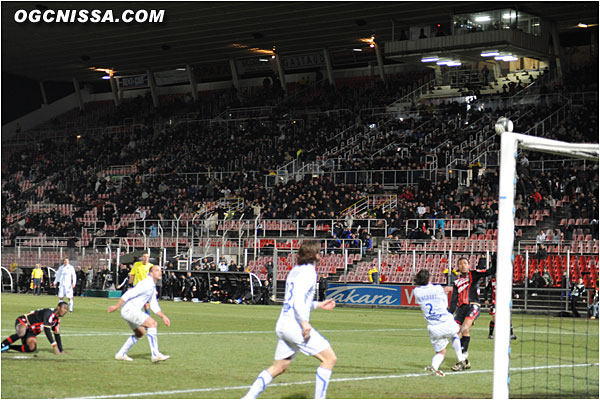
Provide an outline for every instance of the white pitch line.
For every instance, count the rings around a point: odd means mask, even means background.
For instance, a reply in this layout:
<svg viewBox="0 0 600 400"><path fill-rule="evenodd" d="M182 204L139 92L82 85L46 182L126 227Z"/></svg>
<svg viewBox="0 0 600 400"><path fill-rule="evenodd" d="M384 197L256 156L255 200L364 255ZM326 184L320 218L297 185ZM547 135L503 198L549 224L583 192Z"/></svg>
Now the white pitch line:
<svg viewBox="0 0 600 400"><path fill-rule="evenodd" d="M265 331L227 331L181 332L172 332L161 330L160 335L236 335L242 334L246 335L257 334L270 334L275 332L273 330ZM332 329L319 330L319 332L330 333L338 333L355 332L359 333L388 332L419 331L423 331L427 328L387 328L366 330L364 329L342 329L338 330ZM106 336L129 336L130 332L91 332L85 333L62 331L61 334L66 337ZM567 333L571 335L588 336L599 336L594 332L582 333L565 330L553 332L547 332L532 330L521 330L515 329L516 333L541 334L550 334L557 335ZM471 330L482 331L487 331L487 328L471 328ZM14 329L2 329L1 332L14 332Z"/></svg>
<svg viewBox="0 0 600 400"><path fill-rule="evenodd" d="M160 333L161 336L166 335L226 335L230 334L234 335L245 334L271 334L275 332L273 330L265 331L219 331L197 332L170 332L162 330ZM421 331L425 328L391 328L387 329L383 329L363 330L359 329L337 330L318 330L321 332L334 333L357 332L363 332L367 333L378 332L388 332L411 331ZM130 336L131 332L109 332L73 333L66 331L62 331L60 335L67 337L90 336L119 336L123 335ZM8 329L2 329L3 332L14 332L14 330Z"/></svg>
<svg viewBox="0 0 600 400"><path fill-rule="evenodd" d="M250 386L226 386L222 387L188 389L165 391L147 392L108 395L77 397L65 399L106 399L115 398L142 397L179 394L184 393L193 393L249 389ZM330 382L349 382L384 379L396 379L429 376L431 373L411 373L413 374L391 375L383 375L360 377L336 378L331 379ZM515 368L509 369L512 371L525 371L545 369L567 368L582 367L598 366L598 363L590 364L558 365L547 366ZM307 381L280 383L274 383L269 385L269 387L280 387L311 384L314 384L314 380ZM454 372L451 374L468 374L493 373L493 370L473 370L469 371Z"/></svg>

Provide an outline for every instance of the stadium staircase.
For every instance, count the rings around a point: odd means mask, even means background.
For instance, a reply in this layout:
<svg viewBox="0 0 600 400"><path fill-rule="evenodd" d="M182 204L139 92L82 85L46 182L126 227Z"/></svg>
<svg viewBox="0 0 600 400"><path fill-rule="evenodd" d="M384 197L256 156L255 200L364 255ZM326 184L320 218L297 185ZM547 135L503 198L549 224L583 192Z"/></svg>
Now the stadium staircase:
<svg viewBox="0 0 600 400"><path fill-rule="evenodd" d="M373 211L380 208L383 212L390 211L396 208L398 204L398 196L394 194L390 194L388 195L369 195L343 210L340 214L344 217L363 218L373 214Z"/></svg>

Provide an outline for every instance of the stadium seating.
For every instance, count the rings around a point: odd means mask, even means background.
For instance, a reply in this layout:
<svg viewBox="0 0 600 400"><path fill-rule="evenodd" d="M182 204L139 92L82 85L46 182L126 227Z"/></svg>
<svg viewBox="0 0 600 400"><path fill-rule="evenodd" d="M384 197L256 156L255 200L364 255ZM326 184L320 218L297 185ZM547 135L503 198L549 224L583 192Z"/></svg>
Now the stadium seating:
<svg viewBox="0 0 600 400"><path fill-rule="evenodd" d="M123 237L127 246L176 248L231 249L247 248L265 252L275 246L282 251L297 249L301 236L329 238L333 222L312 224L300 220L342 220L347 207L373 194L396 196L395 204L373 203L360 217L376 219L396 229L392 237L398 244L383 255L381 275L384 283L411 283L413 262L411 251L417 251L414 267L430 269L436 283L446 281L441 272L448 251L468 255L473 266L483 254L497 252L497 223L492 213L497 207L497 169L494 163L473 167L485 155L499 149L491 124L501 115L509 115L523 131L556 112L561 105L544 103L485 109L472 108L467 115L457 102L417 103L401 116L374 110L393 102L417 84L432 78L428 73L390 75L387 86L372 77L339 78L336 91L325 85L291 84L289 97L262 87L243 89L238 96L228 90L205 92L198 103L188 103L181 95L162 96L160 109L155 111L149 98L128 99L118 110L108 102L89 103L84 117L72 111L58 118L58 125L39 127L43 130L89 129L83 139L3 150L2 205L3 245L43 246L66 247L66 241L54 238L75 237L77 246L93 248L95 238ZM539 168L533 164L543 161L539 155L527 154L529 167L520 159L520 179L527 182L515 221L517 238L523 241L523 250L538 251L536 246L527 242L538 229L561 230L565 238L554 244L548 234L548 257L541 265L551 268L553 277L565 270L564 248L567 243L574 258L572 272L597 279L597 259L586 258L598 253L597 199L592 190L576 190L597 179L597 171L577 163ZM344 262L341 253L324 256L319 273L337 281L368 282L368 268L377 264L376 256L349 254L348 276L343 278ZM598 128L585 117L595 105L574 106L567 117L546 132L548 137L569 141L567 131L579 132L576 140L598 141ZM181 237L166 229L162 239L140 237L140 227L155 221L176 221ZM481 89L481 94L495 94L505 83L536 79L539 73L530 71L506 76ZM191 226L213 214L219 217L210 232L220 238L190 238ZM406 180L374 185L383 175L374 171L406 170ZM535 189L558 200L554 209L531 199ZM261 255L247 265L264 280L266 256ZM515 283L524 282L524 264L519 255L515 262ZM278 264L283 279L294 262L290 254ZM427 97L459 94L456 87L435 89ZM430 233L409 228L406 222L415 220L431 229ZM40 257L24 250L18 262L32 263ZM14 253L3 251L2 266L9 265L16 260ZM433 241L438 219L445 220L442 237ZM355 171L370 171L372 178L359 178ZM387 231L376 238L376 247L389 235ZM256 226L265 238L252 239ZM456 174L457 169L470 176L468 182ZM236 232L246 230L249 234L238 241ZM55 263L56 255L44 257L43 262ZM419 216L416 209L422 202L426 213ZM426 235L417 242L410 238L410 234ZM540 264L532 257L529 272ZM237 199L235 206L222 199ZM239 117L228 123L228 115Z"/></svg>

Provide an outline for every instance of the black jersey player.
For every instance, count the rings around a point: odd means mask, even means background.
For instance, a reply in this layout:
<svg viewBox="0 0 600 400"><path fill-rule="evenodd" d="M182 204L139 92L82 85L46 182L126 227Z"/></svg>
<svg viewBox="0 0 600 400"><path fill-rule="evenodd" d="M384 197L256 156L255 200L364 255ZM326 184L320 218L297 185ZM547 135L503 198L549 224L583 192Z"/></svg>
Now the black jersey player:
<svg viewBox="0 0 600 400"><path fill-rule="evenodd" d="M484 291L483 296L485 300L485 304L489 307L489 312L492 317L489 324L489 332L488 339L493 339L493 334L495 327L496 296L496 280L495 276L492 276L489 281ZM517 338L513 331L513 326L511 321L510 330L511 340L516 340ZM518 294L513 293L513 297L519 298Z"/></svg>
<svg viewBox="0 0 600 400"><path fill-rule="evenodd" d="M43 330L54 350L55 354L62 354L64 352L59 331L60 319L68 312L68 303L62 301L57 304L56 309L48 308L36 310L18 317L15 322L15 329L16 333L10 336L3 341L1 351L4 352L9 350L13 350L21 352L34 352L37 348L37 337ZM20 339L22 344L15 344Z"/></svg>
<svg viewBox="0 0 600 400"><path fill-rule="evenodd" d="M451 369L457 371L470 368L470 363L468 359L468 350L470 339L470 329L476 319L478 318L480 310L479 294L479 283L482 278L495 273L495 266L487 270L471 270L469 262L466 258L462 257L458 259L459 277L453 282L453 290L449 310L450 312L455 314L455 320L461 326L460 335L463 354L467 355L467 360L458 363Z"/></svg>

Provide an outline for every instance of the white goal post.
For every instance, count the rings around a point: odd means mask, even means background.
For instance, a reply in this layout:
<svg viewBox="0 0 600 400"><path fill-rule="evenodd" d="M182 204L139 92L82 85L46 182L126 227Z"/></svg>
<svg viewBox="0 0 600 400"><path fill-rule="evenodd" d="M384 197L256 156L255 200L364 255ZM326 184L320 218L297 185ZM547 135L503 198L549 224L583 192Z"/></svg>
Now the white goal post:
<svg viewBox="0 0 600 400"><path fill-rule="evenodd" d="M512 128L512 122L506 124L506 119L501 118L496 125L496 130L501 136L501 145L499 195L497 264L496 321L496 331L494 347L493 399L509 399L510 331L513 270L513 253L515 208L514 204L516 181L516 168L517 150L521 148L586 160L598 161L599 153L599 144L588 144L570 143L511 132L506 130Z"/></svg>

